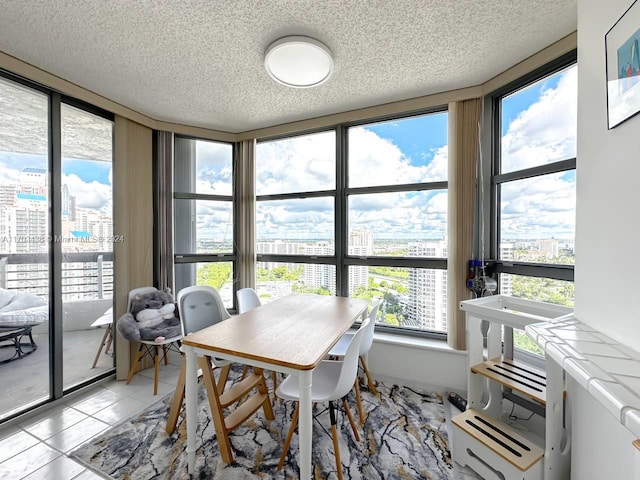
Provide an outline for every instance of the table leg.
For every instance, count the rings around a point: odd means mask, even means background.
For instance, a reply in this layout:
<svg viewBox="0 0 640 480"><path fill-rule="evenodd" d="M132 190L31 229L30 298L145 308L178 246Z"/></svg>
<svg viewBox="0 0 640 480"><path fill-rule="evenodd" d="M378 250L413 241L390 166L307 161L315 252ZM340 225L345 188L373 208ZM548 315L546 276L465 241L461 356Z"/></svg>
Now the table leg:
<svg viewBox="0 0 640 480"><path fill-rule="evenodd" d="M312 370L303 370L299 372L298 378L300 398L299 399L300 410L299 417L299 455L300 479L311 479L311 459L312 437L312 405L311 396L312 374Z"/></svg>
<svg viewBox="0 0 640 480"><path fill-rule="evenodd" d="M193 349L185 346L186 366L185 411L186 409L187 440L188 472L190 474L194 473L195 466L197 414L197 369L196 354Z"/></svg>

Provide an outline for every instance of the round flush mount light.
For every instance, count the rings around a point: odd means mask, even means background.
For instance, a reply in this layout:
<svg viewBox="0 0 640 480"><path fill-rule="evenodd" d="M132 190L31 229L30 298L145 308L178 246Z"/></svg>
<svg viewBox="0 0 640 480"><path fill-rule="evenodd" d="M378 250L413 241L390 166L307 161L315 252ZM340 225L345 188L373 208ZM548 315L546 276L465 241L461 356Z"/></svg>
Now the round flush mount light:
<svg viewBox="0 0 640 480"><path fill-rule="evenodd" d="M265 53L265 68L269 75L276 81L284 85L295 88L307 88L319 85L326 81L331 75L333 68L333 60L331 52L324 44L312 38L303 36L287 36L274 41L267 49Z"/></svg>

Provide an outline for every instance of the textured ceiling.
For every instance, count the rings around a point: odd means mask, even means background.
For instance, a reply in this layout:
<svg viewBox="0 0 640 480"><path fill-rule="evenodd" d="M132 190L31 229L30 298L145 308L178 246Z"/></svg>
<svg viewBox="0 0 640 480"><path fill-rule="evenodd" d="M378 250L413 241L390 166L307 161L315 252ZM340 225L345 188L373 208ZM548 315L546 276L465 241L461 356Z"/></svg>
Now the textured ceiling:
<svg viewBox="0 0 640 480"><path fill-rule="evenodd" d="M164 0L3 0L0 15L0 50L15 57L158 120L235 132L243 131L480 84L577 29L576 0ZM329 81L315 89L291 89L275 83L264 70L264 50L273 40L291 34L312 36L325 43L334 53L335 69Z"/></svg>

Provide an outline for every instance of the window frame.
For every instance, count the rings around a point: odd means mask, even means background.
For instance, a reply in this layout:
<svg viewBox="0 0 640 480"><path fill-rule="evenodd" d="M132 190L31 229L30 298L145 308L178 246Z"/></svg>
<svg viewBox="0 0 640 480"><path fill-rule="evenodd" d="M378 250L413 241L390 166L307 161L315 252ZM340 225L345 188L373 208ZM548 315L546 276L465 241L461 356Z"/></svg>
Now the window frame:
<svg viewBox="0 0 640 480"><path fill-rule="evenodd" d="M485 97L485 106L484 125L491 125L490 134L490 161L481 166L486 179L482 185L485 191L490 192L489 199L479 197L478 206L481 210L479 216L489 227L488 238L481 238L482 231L478 237L482 241L488 241L489 249L488 256L479 258L491 258L497 274L510 274L570 281L574 281L575 265L565 264L550 264L512 260L501 260L499 256L501 240L500 231L500 186L508 182L534 178L557 173L577 170L577 157L564 159L553 162L524 169L501 173L501 141L502 121L500 103L503 98L573 65L577 65L577 50L574 50L494 91ZM490 203L489 208L484 208L486 215L482 215L483 201L485 207L488 199ZM480 244L476 251L481 255L485 252ZM479 195L483 194L481 189Z"/></svg>
<svg viewBox="0 0 640 480"><path fill-rule="evenodd" d="M348 132L350 128L391 121L400 120L432 114L449 113L447 104L425 109L365 119L354 122L349 122L287 134L265 137L256 139L257 143L274 141L330 131L334 131L336 136L336 183L335 190L329 190L261 195L255 195L256 204L261 201L310 198L333 196L335 201L334 220L334 255L297 255L256 253L256 263L266 262L334 265L336 269L336 296L348 296L349 266L359 266L415 268L442 270L447 270L447 258L425 257L357 256L348 254L348 201L350 196L362 194L391 193L438 190L448 190L448 181L424 182L405 184L372 186L368 187L348 187ZM377 323L375 329L380 332L416 337L436 338L444 341L447 337L447 332L423 330L393 326Z"/></svg>
<svg viewBox="0 0 640 480"><path fill-rule="evenodd" d="M178 233L175 227L175 216L176 200L195 200L230 202L232 210L233 228L232 252L215 253L178 253L174 251L173 258L175 275L176 266L185 264L214 263L226 262L231 263L233 279L232 289L233 295L232 310L236 310L236 276L238 255L237 238L238 233L237 210L237 188L236 179L237 150L236 145L232 142L221 141L180 134L175 134L174 139L211 142L223 144L231 146L232 164L232 193L227 195L179 191L175 190L175 180L172 186L172 196L174 208L172 223L174 232L174 242ZM173 157L174 168L173 173L175 178L175 166L179 161L176 155L174 140Z"/></svg>
<svg viewBox="0 0 640 480"><path fill-rule="evenodd" d="M500 187L505 183L559 173L577 170L577 158L567 158L529 168L501 173L501 143L502 133L501 100L505 97L529 86L545 78L577 64L577 50L573 50L486 95L483 99L484 110L481 123L490 127L480 134L481 156L490 159L480 164L476 208L476 240L474 250L476 258L490 258L489 266L498 278L498 286L502 274L516 275L574 282L575 265L503 260L499 259L501 242L500 227L500 218L501 208ZM508 354L544 370L545 358L531 352L518 348L510 340L509 344L514 350ZM518 402L519 397L507 390L506 397ZM484 229L483 225L489 225L488 229Z"/></svg>

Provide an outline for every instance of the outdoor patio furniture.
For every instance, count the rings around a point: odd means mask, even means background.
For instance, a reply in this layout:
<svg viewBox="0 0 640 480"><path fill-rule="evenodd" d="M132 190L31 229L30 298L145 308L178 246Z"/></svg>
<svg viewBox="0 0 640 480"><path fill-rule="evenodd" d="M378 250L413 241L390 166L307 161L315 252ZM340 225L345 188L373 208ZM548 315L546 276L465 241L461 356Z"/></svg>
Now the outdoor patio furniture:
<svg viewBox="0 0 640 480"><path fill-rule="evenodd" d="M48 320L49 308L47 300L38 296L26 293L20 293L0 288L0 349L8 348L13 350L8 357L0 356L0 364L5 363L22 358L36 350L37 346L32 336L32 328ZM28 341L24 341L24 337L28 337Z"/></svg>
<svg viewBox="0 0 640 480"><path fill-rule="evenodd" d="M99 328L104 326L105 330L93 363L92 368L95 368L99 359L101 353L104 347L104 353L108 354L110 348L113 340L113 307L110 307L105 313L91 324L91 327Z"/></svg>

